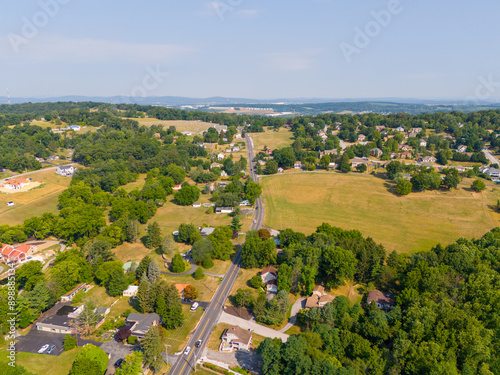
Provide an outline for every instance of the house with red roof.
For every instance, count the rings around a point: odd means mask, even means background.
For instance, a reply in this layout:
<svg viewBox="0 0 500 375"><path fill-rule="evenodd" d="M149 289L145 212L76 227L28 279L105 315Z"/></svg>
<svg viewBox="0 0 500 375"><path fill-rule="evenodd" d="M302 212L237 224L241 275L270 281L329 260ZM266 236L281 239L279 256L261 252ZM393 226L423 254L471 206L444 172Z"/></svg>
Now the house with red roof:
<svg viewBox="0 0 500 375"><path fill-rule="evenodd" d="M23 188L31 183L31 180L26 178L18 178L16 179L10 179L5 182L3 186L5 188L11 190L19 190Z"/></svg>
<svg viewBox="0 0 500 375"><path fill-rule="evenodd" d="M33 255L37 248L35 245L27 244L21 244L15 247L11 245L5 244L1 244L0 250L1 262L8 264L14 263L15 264L24 262L28 260Z"/></svg>

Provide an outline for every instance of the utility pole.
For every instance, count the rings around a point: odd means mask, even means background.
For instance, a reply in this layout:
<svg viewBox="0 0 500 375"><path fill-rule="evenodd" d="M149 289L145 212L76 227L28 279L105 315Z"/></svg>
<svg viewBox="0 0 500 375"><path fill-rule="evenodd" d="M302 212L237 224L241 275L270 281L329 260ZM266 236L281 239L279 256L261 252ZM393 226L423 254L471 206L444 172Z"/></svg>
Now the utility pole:
<svg viewBox="0 0 500 375"><path fill-rule="evenodd" d="M165 344L165 359L167 363L168 364L169 364L168 355L168 347L172 345Z"/></svg>

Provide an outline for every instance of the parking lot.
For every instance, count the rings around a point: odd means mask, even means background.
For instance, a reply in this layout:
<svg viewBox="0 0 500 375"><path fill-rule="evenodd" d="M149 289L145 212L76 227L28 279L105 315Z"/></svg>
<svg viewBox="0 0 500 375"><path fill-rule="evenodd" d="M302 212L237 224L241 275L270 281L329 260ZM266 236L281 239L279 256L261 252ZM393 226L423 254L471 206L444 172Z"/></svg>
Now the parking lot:
<svg viewBox="0 0 500 375"><path fill-rule="evenodd" d="M63 351L63 346L64 334L53 333L35 330L37 328L29 330L31 331L25 336L19 336L16 346L16 351L20 352L37 353L41 347L47 344L50 346L55 345L56 347L50 354L44 353L46 355L50 355L59 356ZM88 343L91 343L97 346L101 346L101 343L90 340L86 340L78 339L78 345L82 346Z"/></svg>

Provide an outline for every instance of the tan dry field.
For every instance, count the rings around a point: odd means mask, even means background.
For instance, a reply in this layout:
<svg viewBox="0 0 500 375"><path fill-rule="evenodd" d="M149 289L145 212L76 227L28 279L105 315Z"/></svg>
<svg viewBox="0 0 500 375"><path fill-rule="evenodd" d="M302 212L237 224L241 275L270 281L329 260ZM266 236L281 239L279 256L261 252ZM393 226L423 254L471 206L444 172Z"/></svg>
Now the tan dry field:
<svg viewBox="0 0 500 375"><path fill-rule="evenodd" d="M358 229L365 236L370 236L378 243L382 243L388 251L412 252L426 250L439 243L450 244L462 236L469 238L480 237L500 223L500 214L494 211L493 207L500 198L500 188L492 182L487 182L487 189L481 193L474 193L469 190L472 180L468 179L463 180L458 189L447 192L439 191L432 191L421 193L413 193L405 197L398 197L390 191L390 181L365 174L313 173L304 172L261 178L265 210L264 226L276 229L292 228L308 235L324 222L346 229Z"/></svg>
<svg viewBox="0 0 500 375"><path fill-rule="evenodd" d="M251 133L251 137L253 141L254 145L254 152L256 155L259 151L263 151L265 145L266 146L271 149L280 148L286 147L291 145L293 141L293 133L289 129L285 128L280 128L277 132L272 129L268 129L266 128L265 132L259 133Z"/></svg>
<svg viewBox="0 0 500 375"><path fill-rule="evenodd" d="M148 126L157 125L163 125L165 130L166 129L171 126L176 126L177 131L181 132L185 131L189 131L197 133L208 129L215 124L201 121L170 120L161 120L153 118L132 118L132 120L138 121L140 125Z"/></svg>

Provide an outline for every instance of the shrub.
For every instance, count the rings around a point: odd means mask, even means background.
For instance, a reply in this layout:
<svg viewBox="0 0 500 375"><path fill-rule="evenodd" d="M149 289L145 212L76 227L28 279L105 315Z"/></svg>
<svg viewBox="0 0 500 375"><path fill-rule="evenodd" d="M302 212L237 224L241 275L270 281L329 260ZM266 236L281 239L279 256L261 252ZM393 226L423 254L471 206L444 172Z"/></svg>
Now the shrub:
<svg viewBox="0 0 500 375"><path fill-rule="evenodd" d="M68 351L71 350L77 346L77 342L76 338L67 334L64 336L63 345L64 351Z"/></svg>
<svg viewBox="0 0 500 375"><path fill-rule="evenodd" d="M132 345L136 344L138 340L137 336L132 335L127 338L127 342L128 344L132 344Z"/></svg>
<svg viewBox="0 0 500 375"><path fill-rule="evenodd" d="M198 269L194 272L193 276L195 280L199 280L203 279L205 275L203 269L201 268L196 268Z"/></svg>
<svg viewBox="0 0 500 375"><path fill-rule="evenodd" d="M202 264L203 268L208 269L212 268L214 265L214 263L211 257L207 254L202 261Z"/></svg>
<svg viewBox="0 0 500 375"><path fill-rule="evenodd" d="M249 281L250 286L257 289L261 287L262 287L263 283L260 275L254 275Z"/></svg>
<svg viewBox="0 0 500 375"><path fill-rule="evenodd" d="M171 269L172 272L177 273L181 273L185 271L185 264L183 259L181 255L179 254L175 254L172 260Z"/></svg>

